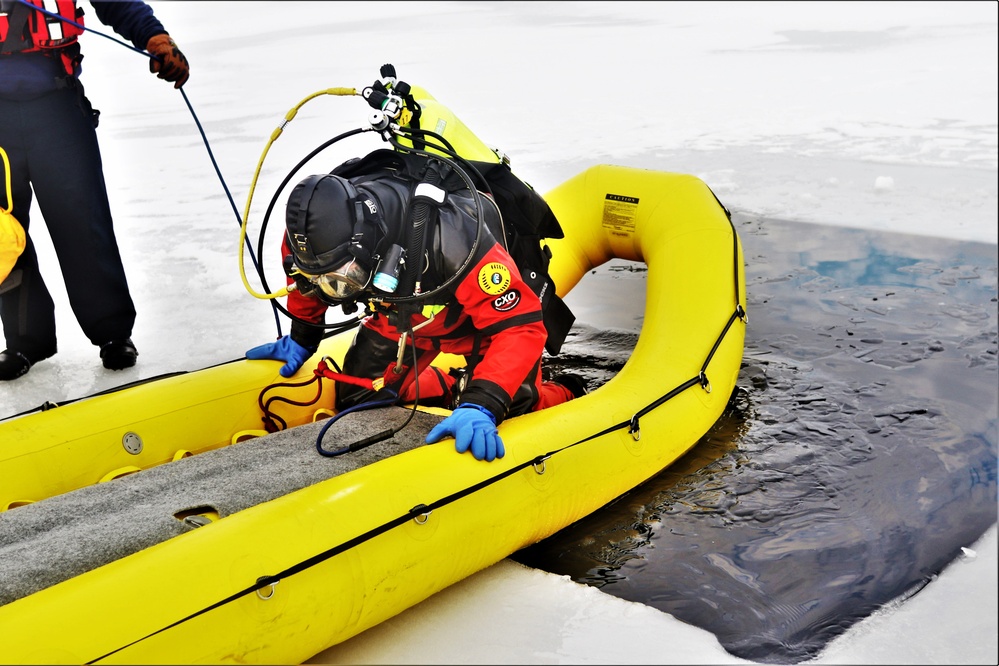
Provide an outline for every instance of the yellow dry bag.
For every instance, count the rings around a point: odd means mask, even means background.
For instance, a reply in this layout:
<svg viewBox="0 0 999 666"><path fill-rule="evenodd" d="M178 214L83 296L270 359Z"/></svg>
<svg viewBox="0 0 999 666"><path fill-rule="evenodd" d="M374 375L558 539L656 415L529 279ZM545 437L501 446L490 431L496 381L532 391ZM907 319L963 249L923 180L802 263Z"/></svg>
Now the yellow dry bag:
<svg viewBox="0 0 999 666"><path fill-rule="evenodd" d="M0 147L0 155L3 161L6 186L6 208L0 209L0 282L6 279L18 258L24 249L26 240L24 229L18 221L11 213L13 203L12 198L10 168L8 156L2 147Z"/></svg>

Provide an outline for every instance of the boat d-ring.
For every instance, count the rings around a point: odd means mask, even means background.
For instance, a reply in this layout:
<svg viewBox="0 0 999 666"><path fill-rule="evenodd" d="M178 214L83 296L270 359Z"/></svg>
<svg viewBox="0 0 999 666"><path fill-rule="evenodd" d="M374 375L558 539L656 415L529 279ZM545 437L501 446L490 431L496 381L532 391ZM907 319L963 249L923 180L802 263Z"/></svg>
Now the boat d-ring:
<svg viewBox="0 0 999 666"><path fill-rule="evenodd" d="M546 462L550 455L546 456L543 456L536 460L532 464L534 471L539 475L543 475L546 470Z"/></svg>
<svg viewBox="0 0 999 666"><path fill-rule="evenodd" d="M413 516L413 520L416 524L421 525L425 524L429 519L432 512L425 504L419 504L411 509L409 513Z"/></svg>
<svg viewBox="0 0 999 666"><path fill-rule="evenodd" d="M701 386L707 393L711 393L711 385L704 371L701 371L699 375L699 381Z"/></svg>
<svg viewBox="0 0 999 666"><path fill-rule="evenodd" d="M636 442L640 440L641 435L640 430L639 417L637 414L632 417L629 428L629 432L633 438Z"/></svg>
<svg viewBox="0 0 999 666"><path fill-rule="evenodd" d="M276 586L281 580L275 580L265 587L256 589L255 591L258 598L265 601L271 599L274 595ZM257 579L257 584L272 578L269 576L264 576ZM268 590L265 595L264 590Z"/></svg>

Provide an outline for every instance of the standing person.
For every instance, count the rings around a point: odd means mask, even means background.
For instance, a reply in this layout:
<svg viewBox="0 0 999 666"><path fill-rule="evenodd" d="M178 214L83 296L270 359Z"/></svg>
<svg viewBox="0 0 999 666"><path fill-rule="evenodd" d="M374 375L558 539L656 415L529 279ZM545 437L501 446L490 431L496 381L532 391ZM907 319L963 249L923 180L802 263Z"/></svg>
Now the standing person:
<svg viewBox="0 0 999 666"><path fill-rule="evenodd" d="M504 446L495 428L503 419L565 402L587 392L581 379L569 374L542 382L541 360L547 337L540 299L526 282L504 245L503 217L491 197L447 184L450 167L432 158L392 154L397 163L368 174L347 178L332 174L310 176L297 185L288 198L283 252L297 288L289 292L288 309L294 316L290 335L247 351L246 358L284 360L280 373L290 377L318 348L326 309L339 304L348 313L364 302L368 311L343 362L344 374L376 381L374 390L338 381L334 406L339 411L373 399L392 398L452 408L454 412L429 432L428 443L453 435L457 452L470 451L476 459L490 461L505 456ZM462 355L467 363L462 377L448 375L430 365L440 352ZM413 210L419 202L431 208L418 242L413 240L413 221L424 213ZM394 294L411 294L414 280L427 297L411 302L388 302ZM432 173L439 186L403 175ZM525 185L517 181L527 196L547 205ZM408 247L402 264L394 261Z"/></svg>
<svg viewBox="0 0 999 666"><path fill-rule="evenodd" d="M0 144L9 154L13 195L13 214L27 231L33 193L52 239L72 308L84 333L99 350L104 368L118 370L134 366L138 352L131 338L136 314L115 236L96 130L100 113L91 106L80 81L82 55L78 41L85 12L74 0L2 0L0 15ZM0 355L0 380L12 380L24 375L36 363L57 353L54 304L40 272L35 248L29 234L25 248L8 277L0 285L0 315L7 347ZM142 2L90 2L98 19L150 55L150 71L180 88L189 77L189 64L149 6Z"/></svg>

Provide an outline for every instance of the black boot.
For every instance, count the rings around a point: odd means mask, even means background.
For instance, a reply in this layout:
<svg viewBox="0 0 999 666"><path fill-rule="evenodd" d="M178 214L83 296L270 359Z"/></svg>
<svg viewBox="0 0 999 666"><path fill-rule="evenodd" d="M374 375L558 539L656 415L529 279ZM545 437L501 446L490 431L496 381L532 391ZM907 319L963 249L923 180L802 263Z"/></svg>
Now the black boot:
<svg viewBox="0 0 999 666"><path fill-rule="evenodd" d="M119 370L131 367L135 365L138 354L137 350L130 338L125 340L113 341L101 345L100 350L100 356L105 368L113 370Z"/></svg>
<svg viewBox="0 0 999 666"><path fill-rule="evenodd" d="M37 355L30 355L8 349L0 353L0 380L12 380L20 377L26 374L35 363L52 356L56 353L56 349L52 349L50 352Z"/></svg>
<svg viewBox="0 0 999 666"><path fill-rule="evenodd" d="M561 385L570 391L576 399L587 394L588 390L582 377L574 374L564 373L553 377L552 381Z"/></svg>

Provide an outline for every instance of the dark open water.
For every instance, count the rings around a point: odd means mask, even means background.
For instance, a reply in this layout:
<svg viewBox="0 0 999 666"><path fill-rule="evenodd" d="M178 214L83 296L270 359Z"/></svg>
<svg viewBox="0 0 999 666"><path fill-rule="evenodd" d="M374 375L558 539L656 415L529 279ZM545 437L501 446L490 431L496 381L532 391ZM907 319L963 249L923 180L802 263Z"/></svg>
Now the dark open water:
<svg viewBox="0 0 999 666"><path fill-rule="evenodd" d="M749 324L739 385L724 416L689 454L658 476L589 517L512 557L519 562L591 585L611 595L652 606L715 634L729 653L762 663L795 663L815 657L830 640L890 600L917 592L997 520L997 248L993 245L735 216L746 258ZM634 345L641 322L645 267L618 261L586 277L576 293L587 291L586 302L568 299L580 322L553 367L571 369L596 385L621 367ZM630 292L636 296L626 307L603 308Z"/></svg>

